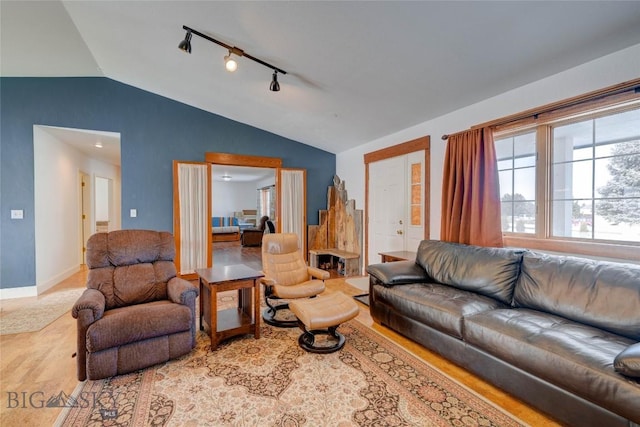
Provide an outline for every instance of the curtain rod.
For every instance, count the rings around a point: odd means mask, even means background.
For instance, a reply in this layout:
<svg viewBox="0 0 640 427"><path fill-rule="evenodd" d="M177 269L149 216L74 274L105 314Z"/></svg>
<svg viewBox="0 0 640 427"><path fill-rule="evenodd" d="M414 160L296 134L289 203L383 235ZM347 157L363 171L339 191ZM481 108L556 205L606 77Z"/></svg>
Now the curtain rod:
<svg viewBox="0 0 640 427"><path fill-rule="evenodd" d="M532 118L536 119L541 114L563 108L574 106L578 104L603 98L609 96L632 91L636 93L640 93L640 78L629 81L577 96L553 103L548 104L498 119L472 126L470 129L474 129L488 127L496 127L528 118ZM441 139L445 141L453 134L444 134Z"/></svg>

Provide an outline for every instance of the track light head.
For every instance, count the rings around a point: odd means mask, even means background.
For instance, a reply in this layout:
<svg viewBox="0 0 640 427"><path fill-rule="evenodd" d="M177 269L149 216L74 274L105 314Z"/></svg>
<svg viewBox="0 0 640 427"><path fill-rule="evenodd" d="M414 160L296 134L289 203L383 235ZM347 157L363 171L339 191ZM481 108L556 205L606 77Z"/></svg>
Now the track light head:
<svg viewBox="0 0 640 427"><path fill-rule="evenodd" d="M231 56L232 52L230 51L229 50L229 54L224 57L225 64L225 68L230 72L233 72L237 70L237 63L233 57Z"/></svg>
<svg viewBox="0 0 640 427"><path fill-rule="evenodd" d="M275 92L280 91L280 86L277 80L277 71L274 71L272 78L272 80L270 86L270 90Z"/></svg>
<svg viewBox="0 0 640 427"><path fill-rule="evenodd" d="M178 47L185 52L190 54L192 50L191 47L191 42L192 34L190 30L187 30L187 32L185 36L185 39L180 42Z"/></svg>

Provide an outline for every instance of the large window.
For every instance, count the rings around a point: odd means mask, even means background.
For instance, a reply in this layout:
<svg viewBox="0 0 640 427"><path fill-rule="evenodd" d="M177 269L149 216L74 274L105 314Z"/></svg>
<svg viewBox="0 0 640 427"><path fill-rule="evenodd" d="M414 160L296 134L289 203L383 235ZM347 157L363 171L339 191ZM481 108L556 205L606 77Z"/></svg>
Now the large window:
<svg viewBox="0 0 640 427"><path fill-rule="evenodd" d="M521 126L516 130L503 130L494 134L499 175L502 215L502 227L507 244L521 244L535 240L534 248L560 250L581 253L580 248L588 247L588 254L606 256L618 256L632 250L631 259L640 259L640 156L640 106L636 103L606 110L581 111L573 117L554 115L547 121L537 119L527 126ZM606 253L612 248L617 249L614 254Z"/></svg>
<svg viewBox="0 0 640 427"><path fill-rule="evenodd" d="M640 242L640 108L552 127L552 236L599 240L630 241Z"/></svg>

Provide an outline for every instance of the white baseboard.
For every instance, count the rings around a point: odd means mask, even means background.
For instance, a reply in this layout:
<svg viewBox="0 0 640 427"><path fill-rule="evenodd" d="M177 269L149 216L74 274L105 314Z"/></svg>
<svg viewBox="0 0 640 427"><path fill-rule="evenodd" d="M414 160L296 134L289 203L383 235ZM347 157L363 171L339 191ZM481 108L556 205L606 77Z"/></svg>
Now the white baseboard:
<svg viewBox="0 0 640 427"><path fill-rule="evenodd" d="M17 298L32 297L37 296L37 286L25 286L27 287L6 288L0 289L0 300Z"/></svg>
<svg viewBox="0 0 640 427"><path fill-rule="evenodd" d="M43 282L37 284L37 294L41 294L59 283L64 280L70 277L80 271L81 267L80 265L76 265L66 270Z"/></svg>

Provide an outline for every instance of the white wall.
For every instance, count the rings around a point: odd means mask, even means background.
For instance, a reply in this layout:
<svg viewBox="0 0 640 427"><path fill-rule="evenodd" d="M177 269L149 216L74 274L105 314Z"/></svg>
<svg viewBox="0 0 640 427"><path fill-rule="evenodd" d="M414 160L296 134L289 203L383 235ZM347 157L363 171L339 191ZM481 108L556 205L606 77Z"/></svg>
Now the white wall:
<svg viewBox="0 0 640 427"><path fill-rule="evenodd" d="M224 182L214 181L212 184L212 217L231 217L237 211L241 211L244 209L251 209L255 210L257 207L257 194L255 182Z"/></svg>
<svg viewBox="0 0 640 427"><path fill-rule="evenodd" d="M79 172L84 172L90 175L88 194L94 194L94 184L96 175L113 180L114 212L120 212L120 168L88 157L76 149L46 132L46 128L34 125L34 181L36 268L36 285L38 294L78 271L81 263L80 240L80 222ZM114 216L112 229L120 229L120 214ZM95 223L92 223L92 232L95 232ZM90 218L96 218L93 211Z"/></svg>
<svg viewBox="0 0 640 427"><path fill-rule="evenodd" d="M596 90L640 77L640 44L634 46L555 75L521 87L398 132L336 155L336 173L348 183L350 197L356 199L356 205L365 208L365 179L364 154L427 135L431 135L430 196L430 238L439 239L440 235L441 191L445 142L441 140L441 135L454 133L468 129L474 125Z"/></svg>

